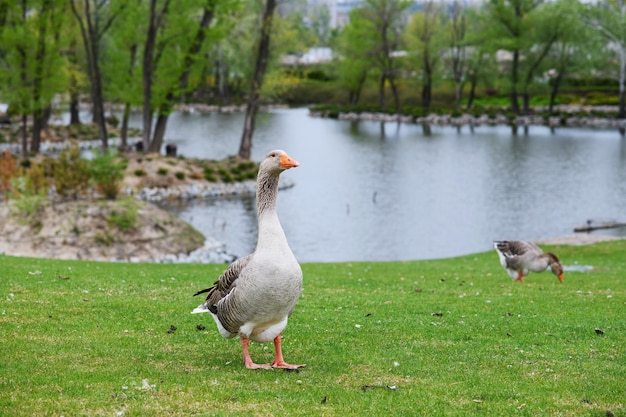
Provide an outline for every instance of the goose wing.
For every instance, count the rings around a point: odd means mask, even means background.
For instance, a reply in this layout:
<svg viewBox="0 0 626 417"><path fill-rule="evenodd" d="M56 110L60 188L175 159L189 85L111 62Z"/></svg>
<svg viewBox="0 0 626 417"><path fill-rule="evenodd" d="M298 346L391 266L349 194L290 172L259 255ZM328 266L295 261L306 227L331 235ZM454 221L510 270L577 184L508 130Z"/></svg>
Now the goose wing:
<svg viewBox="0 0 626 417"><path fill-rule="evenodd" d="M193 295L196 296L207 292L206 301L202 306L215 314L217 313L217 303L229 294L236 285L236 282L240 275L242 270L244 270L253 257L254 253L238 259L231 263L214 284L210 287L199 291Z"/></svg>

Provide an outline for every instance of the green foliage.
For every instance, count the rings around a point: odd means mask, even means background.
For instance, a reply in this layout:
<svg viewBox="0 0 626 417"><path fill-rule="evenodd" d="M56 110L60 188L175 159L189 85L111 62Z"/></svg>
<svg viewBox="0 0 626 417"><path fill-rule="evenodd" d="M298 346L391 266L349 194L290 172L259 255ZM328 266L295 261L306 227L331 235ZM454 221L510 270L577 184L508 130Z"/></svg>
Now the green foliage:
<svg viewBox="0 0 626 417"><path fill-rule="evenodd" d="M212 182L218 182L218 178L213 167L204 167L203 172L204 177L207 181Z"/></svg>
<svg viewBox="0 0 626 417"><path fill-rule="evenodd" d="M134 171L134 175L138 177L141 177L146 175L146 172L142 169L139 168Z"/></svg>
<svg viewBox="0 0 626 417"><path fill-rule="evenodd" d="M589 272L567 272L562 284L550 273L532 274L522 283L513 283L499 264L495 252L431 261L303 264L304 292L283 334L282 347L286 362L308 364L298 372L244 369L241 358L241 344L235 339L222 339L209 314L189 314L203 299L190 295L212 283L224 271L224 265L106 263L2 257L3 278L0 282L0 333L12 336L0 340L5 361L0 369L0 403L15 416L66 415L218 415L247 414L306 416L422 415L429 416L625 416L626 330L624 319L626 240L587 246L563 246L553 249L567 265L593 266ZM260 364L272 361L273 345L252 343L249 348L252 358Z"/></svg>
<svg viewBox="0 0 626 417"><path fill-rule="evenodd" d="M109 149L105 153L98 149L93 149L94 157L89 163L89 172L96 186L97 190L110 200L116 200L124 176L125 162L118 157L117 153Z"/></svg>
<svg viewBox="0 0 626 417"><path fill-rule="evenodd" d="M29 115L42 111L50 105L54 96L64 92L65 85L64 56L60 51L67 48L67 38L61 34L67 15L66 10L67 2L60 0L49 0L38 4L30 3L0 2L0 44L2 60L0 67L0 94L2 101L8 103L14 114Z"/></svg>
<svg viewBox="0 0 626 417"><path fill-rule="evenodd" d="M54 166L54 175L56 192L63 197L71 197L76 200L79 195L87 191L91 177L89 163L80 156L80 150L76 144L62 150Z"/></svg>
<svg viewBox="0 0 626 417"><path fill-rule="evenodd" d="M108 221L111 225L116 227L123 231L128 231L134 228L137 222L137 213L140 207L140 205L132 198L127 198L118 202L116 208L110 212Z"/></svg>
<svg viewBox="0 0 626 417"><path fill-rule="evenodd" d="M168 169L164 168L160 168L157 170L157 174L163 176L167 175L168 171Z"/></svg>
<svg viewBox="0 0 626 417"><path fill-rule="evenodd" d="M177 171L175 174L175 177L180 180L184 180L185 178L185 173L181 171Z"/></svg>

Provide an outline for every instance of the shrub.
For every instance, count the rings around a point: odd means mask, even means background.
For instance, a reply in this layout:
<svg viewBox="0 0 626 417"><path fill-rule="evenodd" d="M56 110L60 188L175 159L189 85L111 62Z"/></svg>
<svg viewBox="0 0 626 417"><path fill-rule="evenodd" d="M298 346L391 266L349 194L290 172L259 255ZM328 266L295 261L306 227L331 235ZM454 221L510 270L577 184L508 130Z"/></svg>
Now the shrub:
<svg viewBox="0 0 626 417"><path fill-rule="evenodd" d="M163 176L167 175L168 171L168 169L164 168L160 168L157 170L157 174Z"/></svg>
<svg viewBox="0 0 626 417"><path fill-rule="evenodd" d="M203 171L204 177L207 181L213 182L217 182L217 176L216 176L213 168L209 167L205 167Z"/></svg>
<svg viewBox="0 0 626 417"><path fill-rule="evenodd" d="M69 196L77 200L78 195L84 193L88 188L91 176L89 170L89 163L80 157L80 151L78 146L74 145L69 148L64 149L60 154L54 167L54 178L56 190L58 194L65 197Z"/></svg>
<svg viewBox="0 0 626 417"><path fill-rule="evenodd" d="M139 206L132 197L127 199L120 201L117 206L109 215L108 223L124 231L127 231L134 228L137 220L137 211L139 210Z"/></svg>
<svg viewBox="0 0 626 417"><path fill-rule="evenodd" d="M122 180L124 176L125 162L120 160L117 156L116 152L109 150L105 152L94 150L95 157L90 162L89 167L89 171L96 186L97 191L103 194L108 200L115 200L119 192Z"/></svg>
<svg viewBox="0 0 626 417"><path fill-rule="evenodd" d="M8 192L11 188L11 179L19 174L19 169L18 165L9 150L6 150L4 153L0 154L0 193L4 193Z"/></svg>
<svg viewBox="0 0 626 417"><path fill-rule="evenodd" d="M28 177L13 178L14 205L12 207L13 214L18 218L18 222L29 226L36 231L39 231L43 225L42 224L41 216L44 210L44 204L46 196L45 191L35 192L29 192L34 188L28 185L30 181Z"/></svg>
<svg viewBox="0 0 626 417"><path fill-rule="evenodd" d="M28 194L41 194L44 196L46 195L51 182L49 178L46 174L45 168L42 164L32 163L31 162L30 167L26 172L25 175L26 180L24 184L25 190Z"/></svg>
<svg viewBox="0 0 626 417"><path fill-rule="evenodd" d="M184 180L186 175L185 174L184 172L180 171L179 171L175 173L175 177L180 180Z"/></svg>
<svg viewBox="0 0 626 417"><path fill-rule="evenodd" d="M146 174L146 172L142 169L136 169L134 172L135 175L139 177L147 175Z"/></svg>

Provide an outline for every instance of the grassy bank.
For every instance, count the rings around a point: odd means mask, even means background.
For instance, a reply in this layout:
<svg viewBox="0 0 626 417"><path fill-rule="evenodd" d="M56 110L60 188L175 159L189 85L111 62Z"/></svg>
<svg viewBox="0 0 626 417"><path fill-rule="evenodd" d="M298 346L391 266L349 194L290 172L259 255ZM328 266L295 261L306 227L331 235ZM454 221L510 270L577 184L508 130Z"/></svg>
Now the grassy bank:
<svg viewBox="0 0 626 417"><path fill-rule="evenodd" d="M351 415L460 415L544 415L577 416L626 415L626 240L581 247L553 247L566 265L589 265L595 267L589 272L566 272L563 285L550 273L530 275L524 283L512 283L499 264L495 252L441 260L411 262L303 264L306 288L283 337L285 360L308 365L299 372L245 370L238 341L221 339L210 317L188 314L202 301L190 295L216 279L224 265L177 265L121 264L0 257L2 272L0 279L0 415L15 416L153 416L226 415L236 411L259 416L282 415L346 416ZM273 346L252 344L251 355L258 363L272 361Z"/></svg>

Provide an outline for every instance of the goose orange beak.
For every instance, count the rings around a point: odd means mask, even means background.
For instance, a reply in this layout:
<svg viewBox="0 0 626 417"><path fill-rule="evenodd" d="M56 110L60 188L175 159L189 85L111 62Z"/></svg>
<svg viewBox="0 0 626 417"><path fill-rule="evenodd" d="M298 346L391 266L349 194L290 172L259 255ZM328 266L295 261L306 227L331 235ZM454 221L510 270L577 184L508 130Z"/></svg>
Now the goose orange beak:
<svg viewBox="0 0 626 417"><path fill-rule="evenodd" d="M282 154L280 157L281 165L282 168L287 169L297 167L299 166L299 163L295 160L290 157L286 154Z"/></svg>
<svg viewBox="0 0 626 417"><path fill-rule="evenodd" d="M559 276L558 274L558 278L560 282L564 282L563 281L564 274L562 272Z"/></svg>

